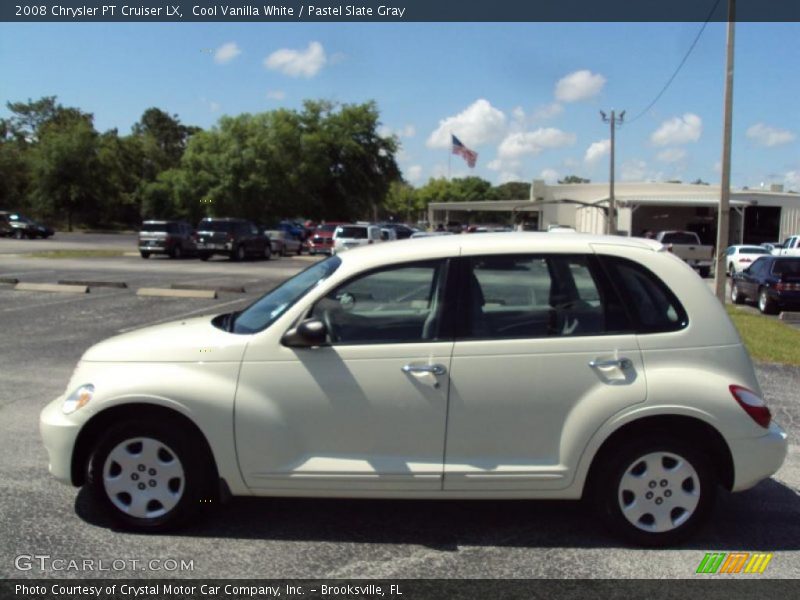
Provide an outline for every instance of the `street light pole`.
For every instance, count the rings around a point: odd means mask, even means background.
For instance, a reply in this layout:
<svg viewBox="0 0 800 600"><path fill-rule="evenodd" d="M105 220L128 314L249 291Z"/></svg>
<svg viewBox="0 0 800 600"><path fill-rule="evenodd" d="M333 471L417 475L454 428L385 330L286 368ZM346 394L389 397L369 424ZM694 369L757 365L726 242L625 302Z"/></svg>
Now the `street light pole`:
<svg viewBox="0 0 800 600"><path fill-rule="evenodd" d="M728 246L729 240L730 205L730 173L733 89L734 61L735 9L735 0L728 0L728 16L725 89L724 94L724 120L723 143L721 171L721 186L718 214L718 225L716 249L715 280L715 295L724 305L726 290L726 272L724 252Z"/></svg>
<svg viewBox="0 0 800 600"><path fill-rule="evenodd" d="M610 119L602 110L600 112L603 122L610 123L610 158L609 181L609 203L606 228L608 234L613 235L617 233L617 217L616 212L615 185L615 129L623 124L625 110L617 117L614 110L611 110Z"/></svg>

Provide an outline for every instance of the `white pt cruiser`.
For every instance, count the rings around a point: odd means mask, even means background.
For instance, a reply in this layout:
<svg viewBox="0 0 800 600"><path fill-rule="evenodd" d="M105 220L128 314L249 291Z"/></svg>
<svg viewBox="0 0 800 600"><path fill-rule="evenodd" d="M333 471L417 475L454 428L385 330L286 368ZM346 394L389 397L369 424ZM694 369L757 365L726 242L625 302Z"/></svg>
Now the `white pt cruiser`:
<svg viewBox="0 0 800 600"><path fill-rule="evenodd" d="M78 364L64 393L41 412L41 430L53 474L62 481L90 487L102 505L124 526L145 531L177 526L207 500L235 495L455 499L588 499L616 532L641 545L673 544L697 528L709 514L718 486L734 492L752 487L778 470L787 452L786 434L770 419L750 359L726 313L705 284L690 268L653 241L599 236L502 233L431 238L365 247L316 263L239 312L190 319L119 335L89 348Z"/></svg>

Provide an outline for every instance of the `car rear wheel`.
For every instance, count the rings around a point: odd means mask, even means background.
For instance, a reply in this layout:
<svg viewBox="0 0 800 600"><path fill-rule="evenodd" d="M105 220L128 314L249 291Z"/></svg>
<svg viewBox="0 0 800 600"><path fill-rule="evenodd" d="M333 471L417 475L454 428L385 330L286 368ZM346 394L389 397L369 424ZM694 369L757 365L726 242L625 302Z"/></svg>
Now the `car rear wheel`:
<svg viewBox="0 0 800 600"><path fill-rule="evenodd" d="M266 244L264 248L263 257L264 260L270 260L272 256L272 251L271 246L270 244Z"/></svg>
<svg viewBox="0 0 800 600"><path fill-rule="evenodd" d="M173 247L171 251L170 256L174 259L178 259L182 258L183 254L182 249L180 245L178 245Z"/></svg>
<svg viewBox="0 0 800 600"><path fill-rule="evenodd" d="M743 304L745 300L745 296L741 294L741 293L737 284L733 283L731 288L731 292L730 296L732 303L737 304Z"/></svg>
<svg viewBox="0 0 800 600"><path fill-rule="evenodd" d="M648 546L662 546L676 543L694 532L708 518L716 493L716 483L706 455L697 446L665 434L652 436L646 440L636 440L623 445L617 449L597 475L597 490L595 498L602 516L615 532L637 544Z"/></svg>
<svg viewBox="0 0 800 600"><path fill-rule="evenodd" d="M759 293L758 302L758 307L761 313L766 314L773 314L777 313L777 308L773 299L769 297L766 289L762 288Z"/></svg>
<svg viewBox="0 0 800 600"><path fill-rule="evenodd" d="M14 238L20 240L25 238L25 235L23 231L19 229L16 229L14 233Z"/></svg>
<svg viewBox="0 0 800 600"><path fill-rule="evenodd" d="M206 252L202 252L198 254L200 260L204 261L208 261L210 259L211 255L211 254Z"/></svg>
<svg viewBox="0 0 800 600"><path fill-rule="evenodd" d="M286 257L290 256L289 255L289 252L288 247L284 244L282 248L281 255L281 256Z"/></svg>
<svg viewBox="0 0 800 600"><path fill-rule="evenodd" d="M150 252L144 251L140 251L140 254L143 259L148 259L150 256Z"/></svg>
<svg viewBox="0 0 800 600"><path fill-rule="evenodd" d="M149 531L159 531L178 525L196 510L201 500L208 496L208 478L203 469L202 462L195 448L196 442L180 429L169 424L134 421L116 426L97 445L90 461L89 484L95 497L114 520L130 529Z"/></svg>

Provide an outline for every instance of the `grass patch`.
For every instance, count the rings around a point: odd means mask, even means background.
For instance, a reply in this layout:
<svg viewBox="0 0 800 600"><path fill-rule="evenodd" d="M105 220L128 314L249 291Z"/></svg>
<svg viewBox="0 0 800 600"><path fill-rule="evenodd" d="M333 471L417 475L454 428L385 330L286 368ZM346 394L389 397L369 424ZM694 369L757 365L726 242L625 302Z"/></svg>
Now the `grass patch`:
<svg viewBox="0 0 800 600"><path fill-rule="evenodd" d="M732 306L727 306L728 313L738 330L750 354L755 360L794 365L800 365L800 331L778 320L768 318L759 314L754 314L740 310Z"/></svg>
<svg viewBox="0 0 800 600"><path fill-rule="evenodd" d="M126 250L55 250L53 251L38 251L25 255L31 258L64 259L75 258L110 258L123 256Z"/></svg>

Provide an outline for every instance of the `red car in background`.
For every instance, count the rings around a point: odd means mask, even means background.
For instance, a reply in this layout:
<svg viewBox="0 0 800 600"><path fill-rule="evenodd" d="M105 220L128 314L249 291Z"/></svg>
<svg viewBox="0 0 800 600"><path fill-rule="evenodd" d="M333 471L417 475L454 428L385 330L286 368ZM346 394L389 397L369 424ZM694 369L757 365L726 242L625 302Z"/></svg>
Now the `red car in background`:
<svg viewBox="0 0 800 600"><path fill-rule="evenodd" d="M317 227L307 239L306 244L310 255L323 254L331 254L333 247L333 235L336 228L340 225L347 224L343 222L327 222L317 226Z"/></svg>

